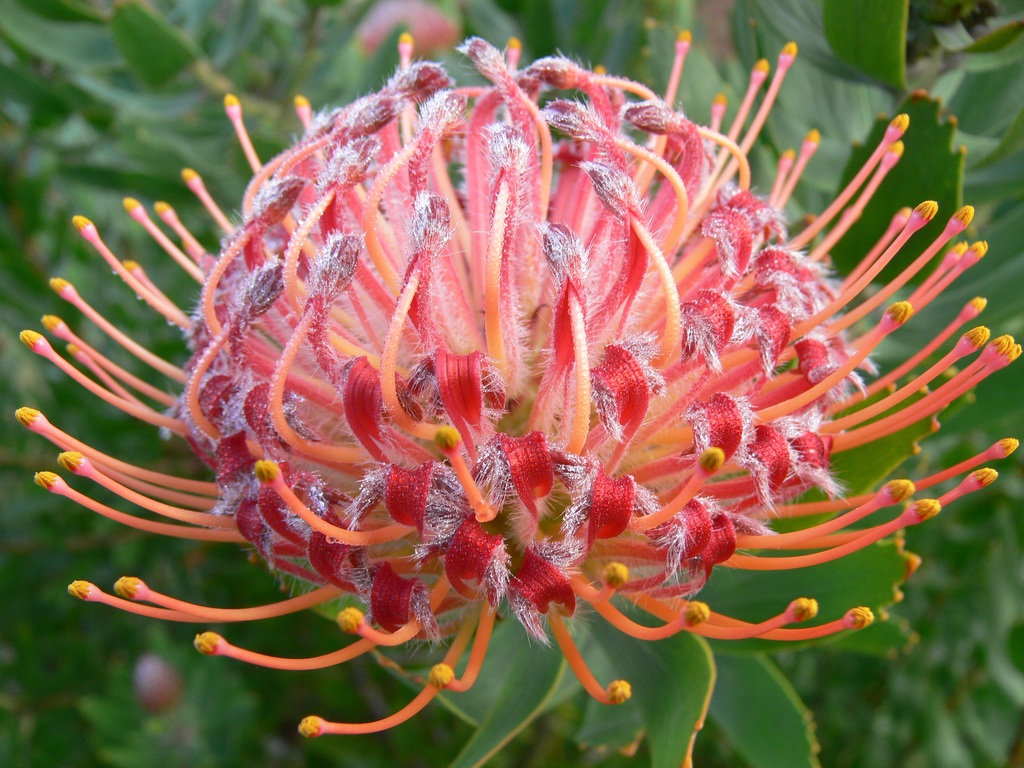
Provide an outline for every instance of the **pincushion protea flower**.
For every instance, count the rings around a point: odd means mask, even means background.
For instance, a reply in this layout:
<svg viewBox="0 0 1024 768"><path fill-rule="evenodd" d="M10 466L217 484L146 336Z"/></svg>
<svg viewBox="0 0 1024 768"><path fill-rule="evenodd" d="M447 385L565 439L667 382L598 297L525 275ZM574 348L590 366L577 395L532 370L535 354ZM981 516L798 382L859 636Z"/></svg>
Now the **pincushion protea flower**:
<svg viewBox="0 0 1024 768"><path fill-rule="evenodd" d="M954 212L940 235L894 281L870 294L867 287L938 210L932 201L899 212L857 269L843 280L828 273L828 256L902 153L906 116L896 116L866 163L831 205L796 234L787 232L782 211L820 139L813 130L798 153L784 153L768 196L755 195L747 158L797 51L786 45L770 80L768 62L758 62L736 116L726 128L724 98L715 99L711 126L698 126L672 107L690 38L682 35L665 98L638 83L549 57L520 69L517 42L503 53L478 38L460 48L489 85L459 88L439 65L411 61L411 39L401 40L402 67L381 91L314 117L306 99L295 101L305 132L292 147L264 165L248 139L238 100L228 95L225 107L254 173L235 224L218 208L194 170L184 180L227 234L220 254L210 255L165 203L154 210L183 243L180 249L132 198L125 209L203 287L196 312L187 315L133 263L118 261L89 220L76 216L78 230L138 296L185 333L193 354L183 368L161 359L102 318L67 280L53 279L53 288L127 351L182 388L176 398L128 373L50 315L43 324L69 346L77 368L36 332L23 332L25 344L120 410L188 441L216 479L178 478L132 465L76 440L31 408L18 410L18 421L61 447L60 465L175 523L127 515L90 498L50 471L36 474L40 486L129 525L164 535L250 545L273 570L309 588L276 605L211 609L163 594L137 578L121 578L112 595L83 580L70 585L72 595L148 616L186 622L255 620L349 598L337 616L340 629L359 639L321 657L281 658L241 648L208 631L196 636L198 650L280 669L314 669L340 663L379 646L438 640L438 659L408 707L376 723L344 724L308 716L299 727L304 735L376 732L409 718L441 690L464 691L476 682L498 614L509 614L543 643L551 635L586 690L602 703L620 704L632 695L629 681L595 679L575 642L566 619L590 611L635 639L654 640L682 632L720 639L806 640L863 627L874 618L869 607L853 606L838 620L815 624L817 601L797 594L769 620L748 624L693 598L718 568L769 570L799 568L835 560L937 514L943 505L993 482L996 471L978 466L1015 450L1012 438L926 479L892 480L873 493L848 496L829 471L832 457L930 418L985 377L1020 356L1021 346L980 326L966 331L936 363L911 376L985 307L976 298L901 366L879 377L868 359L877 346L985 254L985 243L953 243L973 218L970 206ZM776 535L771 520L823 514L827 521ZM960 484L937 498L910 497L960 475ZM902 301L893 296L932 261L936 266ZM942 381L955 362L976 352L975 359ZM805 500L810 489L824 490L827 501Z"/></svg>

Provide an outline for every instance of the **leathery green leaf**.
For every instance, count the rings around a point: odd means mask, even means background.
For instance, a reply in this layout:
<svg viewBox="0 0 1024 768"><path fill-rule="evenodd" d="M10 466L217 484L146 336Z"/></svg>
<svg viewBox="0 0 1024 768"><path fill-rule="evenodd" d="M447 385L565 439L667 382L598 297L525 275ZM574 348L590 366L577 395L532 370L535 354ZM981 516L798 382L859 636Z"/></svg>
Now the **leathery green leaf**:
<svg viewBox="0 0 1024 768"><path fill-rule="evenodd" d="M452 768L470 768L483 765L509 741L537 717L561 699L569 686L565 686L566 666L564 658L558 651L527 637L518 622L506 621L496 629L476 686L466 693L440 695L443 703L469 722L478 724L478 728L452 764Z"/></svg>
<svg viewBox="0 0 1024 768"><path fill-rule="evenodd" d="M715 665L709 646L700 638L683 631L668 639L652 642L634 639L602 621L595 621L589 630L605 654L613 660L616 674L630 683L633 697L621 706L625 716L629 716L629 708L638 708L645 729L653 768L675 768L688 763L696 734L702 728L715 680Z"/></svg>
<svg viewBox="0 0 1024 768"><path fill-rule="evenodd" d="M901 89L905 87L906 64L905 45L909 9L906 0L825 0L823 18L826 37L837 56L863 73L885 84Z"/></svg>
<svg viewBox="0 0 1024 768"><path fill-rule="evenodd" d="M110 22L110 30L116 46L133 72L148 85L156 87L164 84L198 57L198 49L183 33L142 0L120 0L115 6Z"/></svg>
<svg viewBox="0 0 1024 768"><path fill-rule="evenodd" d="M813 731L812 716L786 678L774 663L763 655L740 656L734 655L720 655L716 660L718 676L709 714L715 725L725 733L734 749L754 768L818 768L820 764L817 758L819 747Z"/></svg>

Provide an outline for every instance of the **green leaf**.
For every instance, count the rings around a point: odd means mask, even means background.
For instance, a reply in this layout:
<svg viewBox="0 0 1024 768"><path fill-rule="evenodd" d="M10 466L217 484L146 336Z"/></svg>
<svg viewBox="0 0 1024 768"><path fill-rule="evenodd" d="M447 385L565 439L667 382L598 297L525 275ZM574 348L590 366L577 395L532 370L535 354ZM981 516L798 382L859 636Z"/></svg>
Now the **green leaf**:
<svg viewBox="0 0 1024 768"><path fill-rule="evenodd" d="M881 184L860 217L832 250L833 259L839 273L849 273L872 247L888 226L894 214L902 207L913 207L925 200L935 200L940 211L933 221L913 236L878 277L879 282L888 282L916 258L942 231L950 215L961 206L964 168L964 152L952 148L957 125L952 121L940 119L940 103L921 93L913 93L896 110L910 115L910 126L903 138L905 149L903 156ZM879 118L864 144L854 149L847 162L839 188L843 188L862 166L881 139L889 122L889 118ZM927 269L919 273L914 282L918 282L929 273Z"/></svg>
<svg viewBox="0 0 1024 768"><path fill-rule="evenodd" d="M555 648L547 647L528 637L516 621L506 621L497 628L480 674L480 682L465 694L439 696L442 702L468 722L477 723L479 727L452 764L451 768L468 768L483 765L517 734L560 698L567 667L564 658Z"/></svg>
<svg viewBox="0 0 1024 768"><path fill-rule="evenodd" d="M1016 41L1024 31L1024 20L1015 20L977 39L962 51L968 53L991 53L1002 49Z"/></svg>
<svg viewBox="0 0 1024 768"><path fill-rule="evenodd" d="M86 0L20 0L21 4L30 8L37 15L56 21L83 21L102 22L104 18L103 14Z"/></svg>
<svg viewBox="0 0 1024 768"><path fill-rule="evenodd" d="M45 61L77 69L109 68L117 63L117 57L112 48L108 30L90 23L68 23L47 21L28 11L19 3L12 0L4 0L0 5L0 32L13 43Z"/></svg>
<svg viewBox="0 0 1024 768"><path fill-rule="evenodd" d="M1010 126L999 140L997 145L977 163L972 164L973 168L984 167L1007 157L1024 147L1024 107L1017 114Z"/></svg>
<svg viewBox="0 0 1024 768"><path fill-rule="evenodd" d="M662 641L646 642L630 638L605 622L592 624L589 630L606 655L613 660L616 673L631 683L633 697L621 706L625 717L631 717L629 710L634 707L638 708L647 732L652 768L676 768L689 758L696 733L701 729L715 680L714 662L708 645L700 638L684 632Z"/></svg>
<svg viewBox="0 0 1024 768"><path fill-rule="evenodd" d="M122 0L116 4L110 22L110 30L116 46L133 72L149 86L158 87L164 84L195 60L199 55L196 46L179 30L142 0Z"/></svg>
<svg viewBox="0 0 1024 768"><path fill-rule="evenodd" d="M907 0L824 0L824 26L826 37L838 57L874 79L899 89L905 88L906 65L905 46L909 9Z"/></svg>
<svg viewBox="0 0 1024 768"><path fill-rule="evenodd" d="M819 746L813 732L812 716L786 678L774 663L762 655L752 656L738 656L720 655L716 660L718 676L710 710L711 719L726 735L734 748L753 768L816 768L820 765L816 756Z"/></svg>
<svg viewBox="0 0 1024 768"><path fill-rule="evenodd" d="M623 706L607 706L591 698L587 702L581 724L574 737L581 748L594 750L599 754L608 754L614 751L628 748L637 742L643 732L643 718L639 707Z"/></svg>
<svg viewBox="0 0 1024 768"><path fill-rule="evenodd" d="M874 544L834 561L804 568L775 571L758 571L716 568L708 584L698 596L715 611L750 622L760 622L780 613L794 598L805 597L816 599L819 604L819 616L801 626L812 626L841 618L850 607L867 606L876 612L895 601L897 587L907 578L907 559L895 541L889 540ZM788 642L754 639L731 641L717 641L712 644L717 652L738 652L791 650L815 641Z"/></svg>
<svg viewBox="0 0 1024 768"><path fill-rule="evenodd" d="M1024 622L1018 622L1009 629L1007 646L1009 657L1014 667L1022 673L1024 673Z"/></svg>

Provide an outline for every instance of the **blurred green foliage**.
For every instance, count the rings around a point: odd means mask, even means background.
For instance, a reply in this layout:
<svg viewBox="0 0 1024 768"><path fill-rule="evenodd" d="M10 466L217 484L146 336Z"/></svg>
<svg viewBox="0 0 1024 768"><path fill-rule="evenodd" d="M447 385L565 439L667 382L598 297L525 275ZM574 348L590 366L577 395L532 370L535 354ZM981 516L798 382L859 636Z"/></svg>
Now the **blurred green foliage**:
<svg viewBox="0 0 1024 768"><path fill-rule="evenodd" d="M55 449L8 420L0 450L0 574L4 595L0 626L0 764L7 766L415 766L488 763L499 766L674 764L699 715L713 670L706 644L689 636L636 651L596 623L579 637L599 672L625 666L638 688L630 706L614 711L585 702L562 665L505 626L479 689L382 736L301 741L294 729L309 711L355 721L380 716L407 696L402 684L371 658L318 673L280 673L192 653L189 625L164 625L69 600L64 586L76 577L107 584L136 571L168 592L215 605L252 605L274 599L278 585L231 547L196 546L138 535L44 494L30 482L33 470L53 468ZM375 5L365 0L0 0L0 321L1 411L32 404L82 440L141 463L190 474L202 471L180 442L165 442L95 403L14 341L44 313L60 312L87 341L103 342L46 285L51 274L71 279L106 315L171 360L186 354L178 336L130 298L72 232L71 214L88 214L120 256L135 259L184 306L196 299L197 287L159 256L121 209L122 195L170 202L209 248L218 237L178 177L182 166L197 167L220 202L238 200L249 174L221 107L225 92L239 94L257 150L266 157L282 148L299 129L290 101L301 92L316 105L340 104L379 85L396 65L395 28L375 51L364 50L361 24ZM686 65L679 101L690 117L705 121L713 94L722 89L736 105L753 62L795 39L801 51L753 156L764 189L778 155L817 127L824 137L790 211L792 218L821 208L838 187L854 143L865 142L877 118L919 104L906 156L914 173L893 173L859 225L867 233L882 231L896 206L939 194L953 206L962 197L979 208L969 235L989 239L989 255L889 344L879 359L901 359L975 294L991 300L983 320L997 332L1024 333L1024 49L1022 1L892 2L809 0L440 0L435 4L455 39L476 33L501 46L512 34L524 40L524 60L560 51L664 87L678 29L692 28L697 42ZM763 645L716 647L720 692L697 746L696 765L815 766L853 766L1024 766L1024 475L1012 460L997 485L907 535L907 547L925 558L888 622L815 650L782 651ZM1012 373L989 380L902 471L911 476L951 464L1021 427L1024 387ZM809 573L838 602L866 593L874 606L889 603L906 565L893 544L826 572ZM231 629L239 645L296 656L317 654L338 644L335 625L311 614ZM182 680L181 699L159 712L144 709L131 681L137 664L146 652L158 654ZM708 590L721 606L771 613L760 586L719 578ZM838 262L847 267L868 241L855 240ZM449 51L440 52L460 77L469 69ZM897 465L910 446L876 460ZM846 34L856 18L866 19L860 34Z"/></svg>

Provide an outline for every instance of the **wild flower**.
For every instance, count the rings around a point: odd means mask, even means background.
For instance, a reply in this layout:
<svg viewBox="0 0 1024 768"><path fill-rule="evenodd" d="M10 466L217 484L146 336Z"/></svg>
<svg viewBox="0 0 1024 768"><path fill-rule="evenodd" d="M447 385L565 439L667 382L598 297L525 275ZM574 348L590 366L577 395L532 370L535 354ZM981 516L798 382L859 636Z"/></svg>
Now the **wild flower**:
<svg viewBox="0 0 1024 768"><path fill-rule="evenodd" d="M786 45L771 76L765 60L754 66L745 96L727 127L725 98L715 99L710 126L694 124L672 106L690 39L682 35L664 97L644 85L553 56L521 68L515 40L503 53L478 38L460 47L485 84L458 87L439 64L412 61L412 40L401 40L401 67L380 91L316 116L301 96L295 104L305 132L289 149L265 163L256 155L235 96L224 103L254 174L234 221L214 202L197 172L186 169L184 180L225 233L220 253L208 253L165 202L153 206L180 248L133 198L124 207L202 288L196 310L184 312L133 262L120 262L90 220L76 216L76 229L136 294L184 333L192 353L183 368L157 356L99 314L68 281L54 277L53 289L125 350L181 390L173 397L119 366L52 315L43 319L48 332L67 342L76 367L36 331L21 339L103 401L189 443L215 479L183 478L141 468L82 443L29 407L18 411L19 422L61 447L60 465L172 523L128 515L95 500L50 471L36 474L38 484L107 517L162 535L246 545L282 577L305 588L280 603L250 608L209 608L163 594L136 577L121 578L112 595L83 580L69 586L75 597L170 621L231 622L277 616L350 598L336 619L354 642L315 658L282 658L242 648L209 631L195 637L199 651L284 670L328 668L380 646L432 641L438 659L409 705L384 720L350 725L307 716L299 728L305 736L375 732L408 719L440 691L463 692L476 682L498 614L513 616L539 641L557 644L585 689L600 702L619 705L632 695L629 681L596 679L575 642L569 619L592 612L639 641L685 632L716 639L808 640L863 627L874 619L869 606L852 606L840 619L816 624L817 601L795 594L768 621L746 623L696 599L716 569L796 569L835 560L936 515L943 506L992 482L997 473L981 464L1010 454L1018 441L1003 439L970 460L918 480L895 479L870 494L847 495L830 470L831 458L927 419L1020 355L1021 346L980 326L962 330L985 306L973 299L928 343L893 370L879 376L869 355L986 253L985 242L955 242L974 216L969 205L953 213L939 236L891 282L870 293L878 275L938 210L933 201L900 211L851 275L833 276L828 257L901 155L908 118L899 114L849 185L812 221L790 234L783 211L821 138L812 130L798 152L784 152L768 195L754 194L748 157L797 52ZM827 521L776 534L771 523L827 514ZM959 484L936 499L914 495L958 476ZM931 272L898 301L895 295L934 261ZM957 333L950 350L929 361Z"/></svg>

